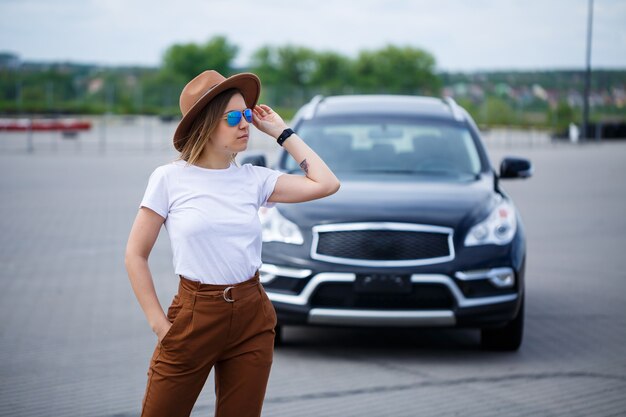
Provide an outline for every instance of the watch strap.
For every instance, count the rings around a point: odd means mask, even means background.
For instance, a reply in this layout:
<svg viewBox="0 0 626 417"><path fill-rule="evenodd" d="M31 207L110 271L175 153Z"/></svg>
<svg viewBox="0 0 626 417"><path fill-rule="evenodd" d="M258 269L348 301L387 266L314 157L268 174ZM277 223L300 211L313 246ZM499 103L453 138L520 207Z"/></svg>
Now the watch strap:
<svg viewBox="0 0 626 417"><path fill-rule="evenodd" d="M277 139L277 143L281 146L283 146L283 142L293 134L295 133L291 128L287 128L281 133Z"/></svg>

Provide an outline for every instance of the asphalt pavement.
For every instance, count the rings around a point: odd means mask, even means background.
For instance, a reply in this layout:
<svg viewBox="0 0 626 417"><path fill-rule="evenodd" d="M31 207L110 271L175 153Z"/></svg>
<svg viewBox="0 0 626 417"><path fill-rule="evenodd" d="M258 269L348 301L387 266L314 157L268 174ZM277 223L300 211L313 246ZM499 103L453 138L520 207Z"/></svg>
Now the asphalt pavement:
<svg viewBox="0 0 626 417"><path fill-rule="evenodd" d="M496 143L488 149L495 168L504 155L527 157L535 164L533 178L503 181L504 190L513 197L527 230L526 315L525 340L517 353L481 351L478 330L402 330L334 329L286 327L287 345L276 350L263 416L626 416L626 276L623 249L626 245L626 142L573 144L529 140L521 146L508 142ZM35 138L34 151L29 153L22 136L0 135L0 377L0 416L47 416L114 417L138 416L147 378L147 369L156 341L131 290L124 264L125 243L151 170L175 157L167 141L171 126L163 130L140 127L142 138L132 143L115 135L119 126L83 139ZM163 228L149 261L160 301L166 309L176 290L168 236ZM210 377L191 415L213 416L214 386ZM274 152L276 144L265 142L259 148Z"/></svg>

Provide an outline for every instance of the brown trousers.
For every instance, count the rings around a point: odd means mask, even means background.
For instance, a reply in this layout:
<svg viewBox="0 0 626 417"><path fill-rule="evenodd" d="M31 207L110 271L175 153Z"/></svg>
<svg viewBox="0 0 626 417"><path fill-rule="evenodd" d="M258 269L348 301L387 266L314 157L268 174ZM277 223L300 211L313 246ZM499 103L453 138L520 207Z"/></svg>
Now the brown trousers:
<svg viewBox="0 0 626 417"><path fill-rule="evenodd" d="M259 271L251 279L233 286L204 284L181 277L178 291L167 313L168 319L173 323L161 342L157 344L150 363L147 386L143 400L141 417L177 417L189 416L211 370L215 367L216 417L232 417L260 416L272 362L276 320L276 313L259 280Z"/></svg>

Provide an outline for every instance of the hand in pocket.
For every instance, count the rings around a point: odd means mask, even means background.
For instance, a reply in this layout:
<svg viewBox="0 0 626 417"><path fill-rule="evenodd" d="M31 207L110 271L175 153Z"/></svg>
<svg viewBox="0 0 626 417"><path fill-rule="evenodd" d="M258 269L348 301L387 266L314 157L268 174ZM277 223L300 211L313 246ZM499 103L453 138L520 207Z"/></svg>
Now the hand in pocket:
<svg viewBox="0 0 626 417"><path fill-rule="evenodd" d="M158 340L159 344L167 334L169 331L173 323L169 322L168 323L168 324L161 326L156 332Z"/></svg>

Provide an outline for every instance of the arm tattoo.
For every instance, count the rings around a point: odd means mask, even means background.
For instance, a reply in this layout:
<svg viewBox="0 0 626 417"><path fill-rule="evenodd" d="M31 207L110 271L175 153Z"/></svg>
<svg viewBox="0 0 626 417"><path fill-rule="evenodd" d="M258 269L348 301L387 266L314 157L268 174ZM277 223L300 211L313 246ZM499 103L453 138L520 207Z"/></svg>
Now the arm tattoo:
<svg viewBox="0 0 626 417"><path fill-rule="evenodd" d="M305 158L299 165L305 173L306 174L308 174L308 164Z"/></svg>

